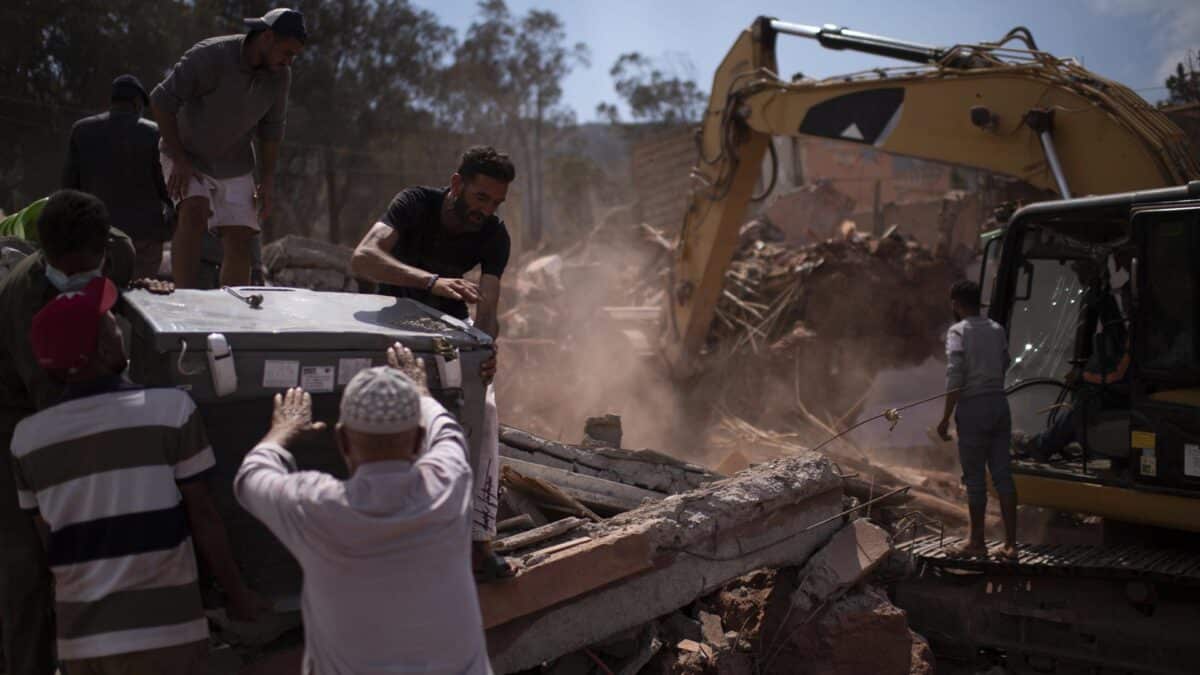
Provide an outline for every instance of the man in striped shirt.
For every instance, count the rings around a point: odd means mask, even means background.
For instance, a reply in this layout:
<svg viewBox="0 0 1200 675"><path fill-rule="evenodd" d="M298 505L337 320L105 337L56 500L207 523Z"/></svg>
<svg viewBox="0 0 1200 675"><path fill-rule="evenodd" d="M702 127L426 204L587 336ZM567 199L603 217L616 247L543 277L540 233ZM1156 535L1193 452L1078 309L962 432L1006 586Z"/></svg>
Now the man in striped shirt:
<svg viewBox="0 0 1200 675"><path fill-rule="evenodd" d="M257 600L243 583L231 556L223 526L201 478L216 463L195 405L182 390L135 388L120 377L127 364L120 329L110 310L118 295L112 282L100 276L81 290L61 294L36 314L28 337L40 366L67 386L64 401L24 419L16 428L11 446L19 504L35 513L45 535L49 565L55 577L58 654L72 675L122 673L205 674L208 630L202 608L192 538L228 595L231 615L251 619Z"/></svg>

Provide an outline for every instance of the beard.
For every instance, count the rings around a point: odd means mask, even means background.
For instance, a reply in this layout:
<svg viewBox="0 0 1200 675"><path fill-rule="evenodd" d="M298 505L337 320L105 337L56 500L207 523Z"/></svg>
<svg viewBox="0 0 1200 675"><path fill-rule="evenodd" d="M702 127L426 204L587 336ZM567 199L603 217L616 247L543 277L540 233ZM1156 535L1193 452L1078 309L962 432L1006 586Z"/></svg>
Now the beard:
<svg viewBox="0 0 1200 675"><path fill-rule="evenodd" d="M452 205L452 209L459 222L464 225L481 225L487 216L481 211L475 210L471 210L464 195L460 194L455 199Z"/></svg>

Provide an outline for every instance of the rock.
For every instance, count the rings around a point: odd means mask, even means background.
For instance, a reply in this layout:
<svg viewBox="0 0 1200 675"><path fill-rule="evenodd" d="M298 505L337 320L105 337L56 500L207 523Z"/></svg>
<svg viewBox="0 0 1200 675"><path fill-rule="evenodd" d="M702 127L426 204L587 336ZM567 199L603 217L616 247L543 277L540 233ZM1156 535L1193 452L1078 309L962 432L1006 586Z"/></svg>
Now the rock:
<svg viewBox="0 0 1200 675"><path fill-rule="evenodd" d="M852 521L835 534L828 544L815 554L805 565L803 575L804 580L792 598L793 604L806 612L818 606L823 602L859 582L878 566L891 553L891 544L886 531L864 518Z"/></svg>
<svg viewBox="0 0 1200 675"><path fill-rule="evenodd" d="M701 611L699 617L704 642L715 647L720 647L726 645L725 631L719 616L707 612Z"/></svg>
<svg viewBox="0 0 1200 675"><path fill-rule="evenodd" d="M322 291L355 291L356 287L354 279L348 277L344 272L334 269L300 268L284 268L271 275L271 282L275 285Z"/></svg>
<svg viewBox="0 0 1200 675"><path fill-rule="evenodd" d="M337 270L348 276L352 249L324 241L293 235L287 235L264 246L262 256L264 265L272 276L285 268L320 269Z"/></svg>
<svg viewBox="0 0 1200 675"><path fill-rule="evenodd" d="M912 645L909 675L934 675L937 671L935 658L928 641L922 636L910 630L910 637Z"/></svg>
<svg viewBox="0 0 1200 675"><path fill-rule="evenodd" d="M707 659L713 657L714 650L708 645L691 640L682 640L675 647L682 652L699 654Z"/></svg>
<svg viewBox="0 0 1200 675"><path fill-rule="evenodd" d="M584 436L582 444L585 447L601 447L620 448L623 434L620 415L606 414L602 416L587 418L585 422Z"/></svg>
<svg viewBox="0 0 1200 675"><path fill-rule="evenodd" d="M905 675L910 672L914 648L912 636L905 612L891 603L883 591L873 586L850 593L827 610L817 622L817 660L828 665L828 671L819 668L812 671L847 675L868 673Z"/></svg>

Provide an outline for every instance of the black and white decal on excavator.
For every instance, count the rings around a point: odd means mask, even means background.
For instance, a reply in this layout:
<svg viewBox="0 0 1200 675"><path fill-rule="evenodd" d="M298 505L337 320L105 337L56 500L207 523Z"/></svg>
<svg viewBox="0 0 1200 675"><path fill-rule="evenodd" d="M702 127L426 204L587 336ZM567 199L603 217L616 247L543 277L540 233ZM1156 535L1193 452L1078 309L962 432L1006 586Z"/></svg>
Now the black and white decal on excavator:
<svg viewBox="0 0 1200 675"><path fill-rule="evenodd" d="M898 87L851 93L836 97L813 106L805 116L798 129L799 133L834 139L851 141L878 146L883 144L900 119L905 91Z"/></svg>

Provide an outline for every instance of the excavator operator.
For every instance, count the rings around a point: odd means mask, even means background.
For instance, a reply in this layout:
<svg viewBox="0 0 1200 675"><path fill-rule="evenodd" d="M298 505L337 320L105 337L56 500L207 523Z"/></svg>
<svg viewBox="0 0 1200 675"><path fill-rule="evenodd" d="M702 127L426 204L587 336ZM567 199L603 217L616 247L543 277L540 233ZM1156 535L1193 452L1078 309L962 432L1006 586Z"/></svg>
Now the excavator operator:
<svg viewBox="0 0 1200 675"><path fill-rule="evenodd" d="M1055 416L1048 428L1030 438L1019 432L1014 432L1014 444L1018 452L1044 463L1056 455L1062 455L1069 444L1078 440L1079 416L1104 409L1129 408L1127 381L1131 361L1129 333L1123 308L1129 307L1125 283L1110 271L1113 267L1119 273L1124 270L1117 255L1110 255L1107 261L1109 265L1090 258L1075 261L1073 267L1084 289L1076 338L1077 353L1084 365L1071 371L1065 378L1066 385L1073 389L1072 402L1063 412ZM1118 281L1118 288L1113 288L1113 281Z"/></svg>

